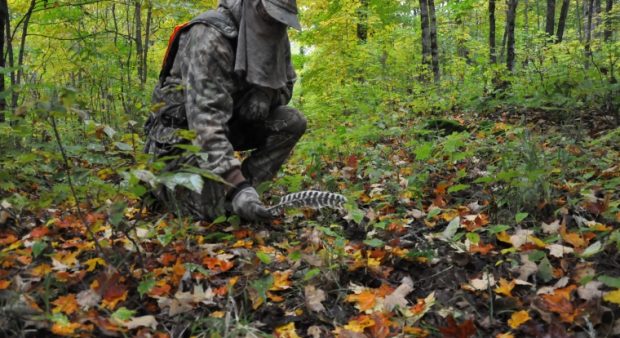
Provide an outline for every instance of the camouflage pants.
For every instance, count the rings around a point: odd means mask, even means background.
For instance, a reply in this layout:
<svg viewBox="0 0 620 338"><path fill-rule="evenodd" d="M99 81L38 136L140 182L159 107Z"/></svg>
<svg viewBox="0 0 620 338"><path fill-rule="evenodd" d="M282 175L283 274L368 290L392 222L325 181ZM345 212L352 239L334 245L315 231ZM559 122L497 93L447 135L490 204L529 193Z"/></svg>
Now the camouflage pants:
<svg viewBox="0 0 620 338"><path fill-rule="evenodd" d="M236 151L253 150L250 154L242 163L241 169L244 176L255 186L261 183L272 179L289 156L295 145L304 133L306 129L306 118L297 110L287 106L280 106L272 111L266 120L248 123L234 117L229 123L228 138ZM225 199L227 187L220 183L205 179L203 190L201 194L194 192L182 187L177 187L173 192L163 186L154 192L155 196L170 211L180 216L187 216L202 220L212 220L230 211ZM175 171L185 165L198 166L200 159L192 155L169 162L164 171Z"/></svg>

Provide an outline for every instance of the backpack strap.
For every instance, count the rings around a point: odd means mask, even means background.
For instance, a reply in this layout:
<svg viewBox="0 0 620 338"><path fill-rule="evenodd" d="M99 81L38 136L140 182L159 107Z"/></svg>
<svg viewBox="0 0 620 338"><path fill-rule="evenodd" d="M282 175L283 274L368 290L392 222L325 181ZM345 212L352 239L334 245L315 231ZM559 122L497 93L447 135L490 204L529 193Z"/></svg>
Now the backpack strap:
<svg viewBox="0 0 620 338"><path fill-rule="evenodd" d="M190 30L195 24L202 24L210 26L217 30L229 39L233 39L237 37L238 31L234 22L230 17L221 11L211 10L200 15L194 19L186 23L176 26L170 37L160 73L159 77L160 85L163 86L166 78L170 75L178 49L179 49L180 35L185 32Z"/></svg>

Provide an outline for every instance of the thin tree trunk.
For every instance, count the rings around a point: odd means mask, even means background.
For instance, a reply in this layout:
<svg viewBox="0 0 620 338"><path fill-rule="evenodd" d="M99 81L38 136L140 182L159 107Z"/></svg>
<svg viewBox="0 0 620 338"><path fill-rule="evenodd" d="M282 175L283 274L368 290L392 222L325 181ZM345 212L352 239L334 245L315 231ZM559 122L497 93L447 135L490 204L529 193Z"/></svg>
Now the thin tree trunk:
<svg viewBox="0 0 620 338"><path fill-rule="evenodd" d="M427 0L419 0L420 6L421 27L422 31L422 58L423 64L427 66L431 64L431 46L430 27L430 23L428 9L428 5Z"/></svg>
<svg viewBox="0 0 620 338"><path fill-rule="evenodd" d="M545 30L548 36L552 37L554 34L555 11L556 5L555 0L547 0L546 19L546 30Z"/></svg>
<svg viewBox="0 0 620 338"><path fill-rule="evenodd" d="M587 19L585 30L585 52L586 58L585 65L587 69L589 66L589 62L591 55L591 46L590 46L592 35L592 19L594 7L594 0L589 0L587 7L587 16L586 21Z"/></svg>
<svg viewBox="0 0 620 338"><path fill-rule="evenodd" d="M141 0L135 0L135 9L134 13L135 19L135 39L136 47L136 61L139 81L142 90L144 83L142 82L144 70L143 67L143 54L142 31L142 19L141 17L142 13L142 9Z"/></svg>
<svg viewBox="0 0 620 338"><path fill-rule="evenodd" d="M575 20L577 27L579 42L583 42L582 22L581 15L581 6L579 2L579 0L576 0L575 13L576 20Z"/></svg>
<svg viewBox="0 0 620 338"><path fill-rule="evenodd" d="M368 34L368 0L360 0L360 6L357 11L358 20L357 27L357 34L358 42L363 43L367 42Z"/></svg>
<svg viewBox="0 0 620 338"><path fill-rule="evenodd" d="M30 6L25 15L23 23L22 32L18 57L18 64L17 77L15 83L16 86L19 86L23 77L24 72L23 69L25 53L25 47L29 24L34 8L36 4L36 0L31 0ZM12 95L12 101L11 106L13 110L17 107L19 96L19 92L17 88L13 88Z"/></svg>
<svg viewBox="0 0 620 338"><path fill-rule="evenodd" d="M143 68L142 66L143 72L142 84L143 88L146 83L148 75L148 58L150 39L152 20L152 11L153 7L151 1L148 1L146 27L144 45L144 54L142 58Z"/></svg>
<svg viewBox="0 0 620 338"><path fill-rule="evenodd" d="M518 3L518 0L508 0L507 19L507 55L506 62L507 68L511 73L514 69L515 57L515 31L516 11Z"/></svg>
<svg viewBox="0 0 620 338"><path fill-rule="evenodd" d="M611 14L613 7L613 0L606 0L606 10L605 8L606 16L605 24L604 37L604 41L608 43L611 39L613 34L612 25L612 19Z"/></svg>
<svg viewBox="0 0 620 338"><path fill-rule="evenodd" d="M4 69L6 66L6 62L4 50L5 50L5 33L4 35L7 19L8 21L8 5L6 0L0 0L0 67ZM6 94L5 78L5 74L3 71L0 75L0 123L5 123L5 111L7 107Z"/></svg>
<svg viewBox="0 0 620 338"><path fill-rule="evenodd" d="M434 80L437 84L440 80L439 57L438 47L437 32L437 28L435 10L434 0L428 0L428 5L430 20L431 49L432 59L432 65Z"/></svg>
<svg viewBox="0 0 620 338"><path fill-rule="evenodd" d="M565 28L566 21L568 13L570 0L563 0L561 10L557 31L557 43L563 42L562 41Z"/></svg>
<svg viewBox="0 0 620 338"><path fill-rule="evenodd" d="M495 0L489 0L489 4L488 8L489 14L489 51L490 61L493 65L497 63L496 46L496 32L495 9Z"/></svg>

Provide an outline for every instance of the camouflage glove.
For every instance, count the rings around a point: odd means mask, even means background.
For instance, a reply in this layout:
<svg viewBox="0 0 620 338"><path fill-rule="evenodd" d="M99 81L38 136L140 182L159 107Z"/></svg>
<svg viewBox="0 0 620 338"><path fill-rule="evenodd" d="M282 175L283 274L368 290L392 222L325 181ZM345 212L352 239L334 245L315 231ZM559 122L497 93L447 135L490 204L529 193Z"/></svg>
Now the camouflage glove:
<svg viewBox="0 0 620 338"><path fill-rule="evenodd" d="M243 219L251 221L258 221L265 222L270 221L273 217L271 214L259 199L258 194L254 188L249 186L242 189L235 194L232 200L232 205L234 213L241 217Z"/></svg>
<svg viewBox="0 0 620 338"><path fill-rule="evenodd" d="M256 121L265 120L269 115L271 108L273 99L275 95L274 90L267 88L255 87L251 92L247 100L240 109L241 116L248 121Z"/></svg>

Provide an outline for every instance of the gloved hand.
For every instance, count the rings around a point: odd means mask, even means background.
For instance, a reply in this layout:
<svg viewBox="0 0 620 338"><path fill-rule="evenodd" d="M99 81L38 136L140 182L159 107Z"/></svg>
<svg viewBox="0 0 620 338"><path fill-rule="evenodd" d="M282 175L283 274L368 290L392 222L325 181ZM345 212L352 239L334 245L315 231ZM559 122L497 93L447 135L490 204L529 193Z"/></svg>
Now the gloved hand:
<svg viewBox="0 0 620 338"><path fill-rule="evenodd" d="M268 88L256 87L250 92L246 102L245 101L240 110L241 116L248 121L256 121L265 120L269 115L271 108L273 99L275 95L275 91Z"/></svg>
<svg viewBox="0 0 620 338"><path fill-rule="evenodd" d="M259 195L253 187L249 186L241 190L233 197L232 202L233 211L243 219L251 221L260 221L264 222L269 221L273 218L272 214L266 208L259 199Z"/></svg>

